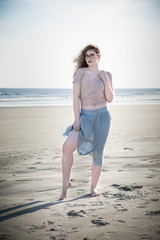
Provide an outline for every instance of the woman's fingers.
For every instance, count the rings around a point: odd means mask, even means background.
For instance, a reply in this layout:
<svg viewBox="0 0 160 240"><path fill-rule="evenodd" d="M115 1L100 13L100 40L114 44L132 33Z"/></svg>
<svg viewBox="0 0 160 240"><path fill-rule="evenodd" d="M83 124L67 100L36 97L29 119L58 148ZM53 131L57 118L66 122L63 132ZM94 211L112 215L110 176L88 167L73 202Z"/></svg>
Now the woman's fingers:
<svg viewBox="0 0 160 240"><path fill-rule="evenodd" d="M73 128L75 131L79 131L80 129L80 121L75 120L73 124Z"/></svg>
<svg viewBox="0 0 160 240"><path fill-rule="evenodd" d="M76 131L79 131L79 127L77 125L76 127Z"/></svg>
<svg viewBox="0 0 160 240"><path fill-rule="evenodd" d="M75 131L79 131L79 126L78 125L74 125L74 129Z"/></svg>

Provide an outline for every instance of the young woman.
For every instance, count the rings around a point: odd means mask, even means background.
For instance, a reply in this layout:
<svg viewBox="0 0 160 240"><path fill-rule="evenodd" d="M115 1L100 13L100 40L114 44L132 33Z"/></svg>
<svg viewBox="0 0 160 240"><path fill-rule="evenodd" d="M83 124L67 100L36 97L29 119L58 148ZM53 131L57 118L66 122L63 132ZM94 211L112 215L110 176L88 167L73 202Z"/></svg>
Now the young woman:
<svg viewBox="0 0 160 240"><path fill-rule="evenodd" d="M92 175L90 191L92 197L96 197L100 195L96 189L100 175L102 167L103 150L108 136L111 124L111 116L107 108L107 102L110 103L114 97L114 93L111 73L107 72L103 70L99 70L98 65L101 56L98 46L90 44L85 47L80 53L78 57L73 60L76 64L76 69L74 74L73 87L73 105L74 115L75 119L73 125L68 127L63 135L67 137L66 141L64 142L62 150L63 154L62 159L62 167L63 177L62 192L60 196L60 200L66 199L67 189L71 187L70 176L71 170L73 163L73 153L76 149L80 155L86 155L88 154L92 156Z"/></svg>

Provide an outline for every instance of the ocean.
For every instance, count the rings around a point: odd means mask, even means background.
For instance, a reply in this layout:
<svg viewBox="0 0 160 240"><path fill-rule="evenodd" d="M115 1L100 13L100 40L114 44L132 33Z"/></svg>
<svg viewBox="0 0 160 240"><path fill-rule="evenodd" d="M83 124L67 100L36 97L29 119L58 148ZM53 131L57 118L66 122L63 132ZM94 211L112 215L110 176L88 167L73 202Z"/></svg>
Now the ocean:
<svg viewBox="0 0 160 240"><path fill-rule="evenodd" d="M68 89L44 88L0 88L0 107L23 107L46 106L72 106L73 97L72 93L72 89ZM115 88L115 97L113 101L108 104L113 105L122 105L145 104L160 104L160 88Z"/></svg>

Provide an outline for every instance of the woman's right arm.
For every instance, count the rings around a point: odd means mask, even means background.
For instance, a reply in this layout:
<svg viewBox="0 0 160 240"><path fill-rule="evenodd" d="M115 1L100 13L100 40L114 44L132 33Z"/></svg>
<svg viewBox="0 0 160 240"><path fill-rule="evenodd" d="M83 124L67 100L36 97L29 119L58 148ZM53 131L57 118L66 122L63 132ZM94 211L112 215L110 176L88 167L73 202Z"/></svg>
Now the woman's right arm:
<svg viewBox="0 0 160 240"><path fill-rule="evenodd" d="M80 84L76 83L74 83L73 86L73 103L74 117L75 119L73 125L74 130L79 131L80 117Z"/></svg>

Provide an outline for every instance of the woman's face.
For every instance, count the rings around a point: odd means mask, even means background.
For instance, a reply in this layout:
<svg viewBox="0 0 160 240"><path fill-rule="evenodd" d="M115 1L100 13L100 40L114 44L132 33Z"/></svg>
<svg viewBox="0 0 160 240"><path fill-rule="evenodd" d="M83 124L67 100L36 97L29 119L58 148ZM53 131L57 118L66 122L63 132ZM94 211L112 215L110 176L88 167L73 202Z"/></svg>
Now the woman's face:
<svg viewBox="0 0 160 240"><path fill-rule="evenodd" d="M100 54L98 54L93 50L87 50L86 55L85 53L85 57L86 63L89 65L87 66L92 66L98 64L100 58Z"/></svg>

